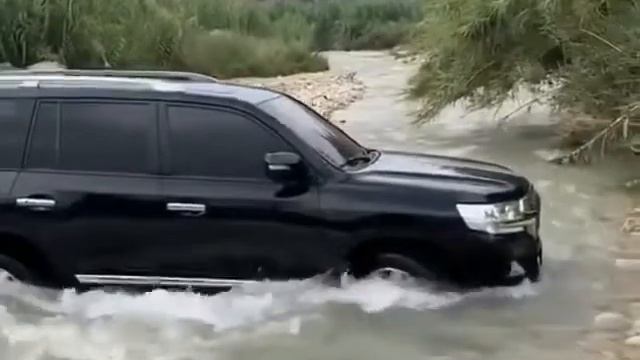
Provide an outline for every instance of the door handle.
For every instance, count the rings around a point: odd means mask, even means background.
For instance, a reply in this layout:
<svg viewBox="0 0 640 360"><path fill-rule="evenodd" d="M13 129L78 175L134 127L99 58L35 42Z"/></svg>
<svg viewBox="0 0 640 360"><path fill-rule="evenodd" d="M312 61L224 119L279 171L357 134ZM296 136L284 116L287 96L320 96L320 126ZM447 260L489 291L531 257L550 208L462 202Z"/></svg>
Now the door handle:
<svg viewBox="0 0 640 360"><path fill-rule="evenodd" d="M198 216L202 215L206 213L206 207L204 204L188 203L183 203L171 202L166 205L167 211L188 214L194 216Z"/></svg>
<svg viewBox="0 0 640 360"><path fill-rule="evenodd" d="M48 211L53 209L56 205L56 201L52 199L27 198L26 198L16 198L16 204L18 207L25 208L36 211Z"/></svg>

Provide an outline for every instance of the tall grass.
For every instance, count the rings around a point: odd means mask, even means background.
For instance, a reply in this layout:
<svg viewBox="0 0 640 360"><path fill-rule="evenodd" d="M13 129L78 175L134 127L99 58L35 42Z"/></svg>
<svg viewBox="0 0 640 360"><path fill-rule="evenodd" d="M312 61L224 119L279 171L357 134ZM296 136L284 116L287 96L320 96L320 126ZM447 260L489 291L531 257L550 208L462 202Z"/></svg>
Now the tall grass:
<svg viewBox="0 0 640 360"><path fill-rule="evenodd" d="M202 72L222 78L237 76L272 76L304 71L319 71L327 68L327 61L317 54L317 50L381 48L394 46L408 37L413 25L421 17L418 0L131 0L0 0L0 60L21 68L42 60L57 61L73 68L119 68L176 69Z"/></svg>

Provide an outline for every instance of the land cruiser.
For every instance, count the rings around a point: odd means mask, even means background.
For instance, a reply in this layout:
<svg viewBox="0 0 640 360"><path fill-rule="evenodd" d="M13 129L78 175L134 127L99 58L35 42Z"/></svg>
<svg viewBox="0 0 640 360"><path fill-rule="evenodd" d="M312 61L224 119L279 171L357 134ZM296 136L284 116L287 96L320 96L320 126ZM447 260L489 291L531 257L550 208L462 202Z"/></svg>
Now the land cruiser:
<svg viewBox="0 0 640 360"><path fill-rule="evenodd" d="M300 279L322 274L350 274L356 278L369 276L426 278L465 284L494 284L539 278L542 253L539 230L540 199L531 183L503 166L465 159L366 148L296 98L270 90L225 83L206 76L191 73L36 69L0 71L0 274L6 279L59 287L100 286L182 286L224 288L253 281Z"/></svg>

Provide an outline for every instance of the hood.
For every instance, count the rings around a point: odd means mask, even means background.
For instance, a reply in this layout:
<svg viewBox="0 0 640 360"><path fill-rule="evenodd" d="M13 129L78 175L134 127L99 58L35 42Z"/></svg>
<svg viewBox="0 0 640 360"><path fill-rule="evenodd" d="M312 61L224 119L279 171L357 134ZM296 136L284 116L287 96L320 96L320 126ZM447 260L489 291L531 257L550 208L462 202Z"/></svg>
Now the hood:
<svg viewBox="0 0 640 360"><path fill-rule="evenodd" d="M530 182L525 178L516 174L508 168L496 164L466 159L402 152L382 151L378 159L365 168L356 172L363 177L373 179L380 179L384 181L393 181L423 187L438 189L439 191L448 190L457 194L457 198L462 202L497 202L510 200L524 196L530 188Z"/></svg>

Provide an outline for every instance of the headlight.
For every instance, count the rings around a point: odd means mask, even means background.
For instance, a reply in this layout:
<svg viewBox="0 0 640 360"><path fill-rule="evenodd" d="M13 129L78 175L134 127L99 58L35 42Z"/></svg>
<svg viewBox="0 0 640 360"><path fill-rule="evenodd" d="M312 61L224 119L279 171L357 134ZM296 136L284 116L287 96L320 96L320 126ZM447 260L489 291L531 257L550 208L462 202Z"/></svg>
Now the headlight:
<svg viewBox="0 0 640 360"><path fill-rule="evenodd" d="M492 234L504 234L521 232L529 230L537 222L537 209L534 202L528 197L513 201L493 204L457 204L457 210L469 229L486 232Z"/></svg>

